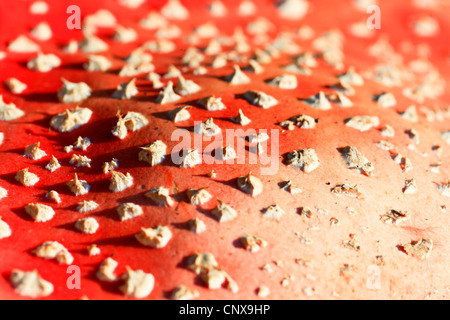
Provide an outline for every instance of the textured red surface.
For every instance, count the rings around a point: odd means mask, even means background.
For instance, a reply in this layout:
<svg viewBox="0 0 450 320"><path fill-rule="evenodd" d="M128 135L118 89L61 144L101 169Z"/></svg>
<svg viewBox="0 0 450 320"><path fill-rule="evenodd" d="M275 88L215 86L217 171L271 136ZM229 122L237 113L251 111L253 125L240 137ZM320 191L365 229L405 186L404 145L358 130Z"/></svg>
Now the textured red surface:
<svg viewBox="0 0 450 320"><path fill-rule="evenodd" d="M77 299L83 296L93 299L123 299L116 284L99 283L95 276L98 266L106 257L111 256L120 263L115 274L122 275L126 266L152 273L157 280L150 299L164 299L179 284L195 287L203 299L256 299L255 289L263 284L272 288L269 298L296 299L306 298L301 289L308 286L315 286L319 298L404 298L421 298L431 293L434 298L448 297L448 235L449 215L438 212L438 205L450 203L437 192L435 184L445 182L450 175L448 147L442 153L443 164L438 175L429 171L428 164L439 161L430 149L431 145L444 143L437 131L449 130L449 121L431 123L423 121L414 126L421 134L420 151L429 153L428 160L407 149L408 139L402 132L412 125L397 115L412 103L401 94L401 89L389 89L396 94L398 105L394 108L380 110L371 100L371 95L387 89L370 81L352 99L356 107L347 109L336 107L326 112L311 109L297 100L314 94L333 83L338 72L322 63L310 77L298 76L299 88L288 91L272 88L262 81L282 73L278 67L290 61L286 56L276 60L277 65L266 66L264 75L251 75L252 85L231 87L219 78L231 73L232 67L213 69L205 76L188 76L203 88L200 92L183 98L178 105L194 101L212 93L222 97L227 109L211 113L196 107L190 109L191 119L177 126L192 127L194 120L205 120L212 115L222 129L239 127L226 120L241 108L252 121L252 128L278 129L277 123L297 114L304 113L320 119L317 131L288 131L280 134L280 156L295 149L314 148L322 162L320 168L308 175L279 163L278 175L261 177L265 187L264 194L253 199L236 188L234 179L251 171L260 177L259 165L199 165L192 169L182 169L172 165L169 156L162 166L151 167L137 160L139 148L159 138L171 149L178 143L169 139L176 126L164 116L174 106L154 104L158 90L152 89L150 82L138 77L139 96L122 102L109 97L117 85L127 80L117 75L124 57L137 45L152 37L150 32L138 28L136 21L153 8L159 8L164 1L151 1L136 11L117 6L115 1L50 1L50 12L43 16L32 16L27 13L30 1L11 1L0 3L0 51L18 35L26 33L40 21L48 21L54 33L53 41L40 43L43 53L55 52L62 58L62 66L45 74L26 69L26 63L34 54L10 54L0 62L0 82L14 76L29 85L22 95L14 95L2 86L0 91L6 102L13 102L27 114L18 120L0 123L0 131L5 133L5 141L0 147L0 186L8 189L8 196L0 201L0 215L11 227L13 236L0 240L0 299L20 299L7 281L13 268L25 270L37 269L43 278L53 283L56 289L49 299ZM139 41L125 45L111 42L112 30L102 30L101 34L112 47L105 55L114 61L112 72L87 72L80 66L88 59L86 54L65 55L60 49L70 39L81 39L81 31L66 29L66 9L69 4L79 4L83 17L101 8L109 9L122 25L135 27L139 32ZM361 40L348 35L347 28L351 22L364 21L368 15L357 11L346 2L320 1L313 2L310 13L301 23L283 21L277 17L272 1L259 1L260 13L274 20L278 30L305 24L312 26L317 34L338 26L346 35L345 50L346 66L353 65L359 70L369 69L376 61L365 54L367 45L377 39ZM382 1L382 29L376 33L386 34L397 49L406 41L413 44L428 43L433 50L430 59L446 79L450 79L448 33L450 29L448 11L426 11L438 19L441 29L440 37L421 39L412 34L409 23L420 11L403 2ZM88 124L70 133L62 134L49 130L50 117L76 105L58 103L56 92L61 86L61 76L75 82L84 81L95 91L91 98L79 104L95 111ZM361 133L343 125L343 118L361 114L377 115L382 123L394 124L397 134L393 140L413 162L414 168L410 174L403 174L386 152L375 147L372 143L382 138L377 130ZM212 291L205 288L193 273L182 267L182 260L193 252L212 251L220 264L241 287L236 295L225 289ZM69 290L66 286L66 266L35 257L31 251L46 240L58 240L70 250L82 272L81 290ZM232 222L219 224L207 213L216 204L215 200L199 210L188 203L183 191L196 187L207 187L212 194L238 210L240 216ZM148 126L120 141L110 134L118 108L123 112L136 111L144 113L151 122ZM354 144L375 165L376 175L369 178L352 172L344 167L336 147ZM133 237L141 228L159 225L171 225L174 235L168 246L159 250L142 247ZM49 203L44 194L53 189L61 194L62 204L50 204L55 210L56 216L47 223L33 223L22 207L31 202ZM101 170L102 163L119 158L119 172L129 172L136 180L133 187L116 194L108 192L109 179ZM82 235L74 229L74 222L87 215L74 211L76 204L83 200L95 200L100 207L88 215L96 218L101 226L95 235ZM84 154L92 159L92 168L74 168L68 163L71 155L64 152L63 147L72 144L78 136L89 137L93 143ZM420 262L400 251L396 246L421 237L431 237L436 244L431 258ZM276 97L281 103L276 108L261 110L236 97L250 88L263 91ZM142 193L155 186L165 186L177 194L175 208L157 208ZM178 23L185 31L202 22L211 21L205 8L208 1L182 1L191 9L192 20ZM385 257L380 290L368 290L365 284L367 277L366 269L380 253ZM403 226L390 226L379 222L379 216L392 207L410 211L414 217ZM254 255L236 245L236 239L246 233L259 235L269 242L269 246ZM342 183L357 184L365 195L365 200L337 198L329 193L330 187ZM132 202L142 205L145 215L121 223L114 209L122 202ZM221 30L230 34L235 24L245 24L254 18L232 18L238 1L226 1L230 16L214 20ZM64 184L76 173L91 185L91 193L75 198ZM177 51L168 56L153 54L157 73L163 73L184 54L182 43ZM30 188L23 187L14 180L15 172L26 167L41 178L38 184ZM277 202L287 213L280 222L264 220L259 210ZM36 162L22 156L24 147L38 141L49 156ZM295 214L300 206L323 207L331 211L327 217L317 214L309 220ZM184 223L192 217L200 217L208 225L205 233L196 235L186 230ZM276 183L286 179L292 179L305 191L302 195L294 196L280 189ZM420 193L406 198L401 192L405 178L416 178ZM350 233L356 233L362 248L358 253L340 246ZM357 266L355 276L348 281L339 276L339 269L345 262ZM63 167L52 174L43 168L52 154L59 159ZM261 266L276 260L284 261L271 275L259 270ZM447 92L440 100L426 102L431 108L448 106L450 96ZM101 255L89 258L85 247L94 242L101 248ZM312 259L314 268L308 269L295 263L295 258ZM296 276L292 285L284 288L279 283L287 274ZM362 211L358 217L351 217L345 211L346 206L352 206ZM301 243L294 232L305 235L314 242L309 246ZM338 228L330 228L328 220L334 216L342 221ZM217 173L216 180L205 176L213 168ZM312 48L309 41L299 43L305 51Z"/></svg>

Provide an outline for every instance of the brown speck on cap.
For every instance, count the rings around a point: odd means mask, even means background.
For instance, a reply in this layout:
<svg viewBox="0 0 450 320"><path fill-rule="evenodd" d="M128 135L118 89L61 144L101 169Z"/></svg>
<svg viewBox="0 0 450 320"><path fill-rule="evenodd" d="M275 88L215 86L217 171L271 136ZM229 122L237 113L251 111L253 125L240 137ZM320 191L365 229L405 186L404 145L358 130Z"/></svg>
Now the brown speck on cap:
<svg viewBox="0 0 450 320"><path fill-rule="evenodd" d="M267 241L259 237L252 235L244 235L240 237L240 241L244 248L248 251L253 253L258 251L262 248L266 247L267 245Z"/></svg>
<svg viewBox="0 0 450 320"><path fill-rule="evenodd" d="M71 265L74 259L68 250L60 243L56 241L46 241L36 248L33 252L36 256L41 258L48 259L56 259L58 263L62 264Z"/></svg>
<svg viewBox="0 0 450 320"><path fill-rule="evenodd" d="M145 193L146 197L151 199L152 200L159 206L170 207L174 205L174 201L172 199L169 194L169 190L167 188L161 187L157 187L152 189Z"/></svg>
<svg viewBox="0 0 450 320"><path fill-rule="evenodd" d="M5 188L1 187L0 188L0 199L7 197L8 193L8 192Z"/></svg>
<svg viewBox="0 0 450 320"><path fill-rule="evenodd" d="M274 205L272 205L262 210L262 212L263 216L269 218L274 219L279 221L284 214L284 210L276 204Z"/></svg>
<svg viewBox="0 0 450 320"><path fill-rule="evenodd" d="M402 191L403 191L404 194L414 194L416 193L418 189L417 186L416 181L415 179L411 179L409 180L405 180L405 185Z"/></svg>
<svg viewBox="0 0 450 320"><path fill-rule="evenodd" d="M316 291L314 287L309 286L304 288L303 287L303 292L306 296L310 297L314 295Z"/></svg>
<svg viewBox="0 0 450 320"><path fill-rule="evenodd" d="M169 81L166 86L159 94L156 100L156 102L161 104L170 103L174 102L180 99L181 97L174 92L173 86L173 82Z"/></svg>
<svg viewBox="0 0 450 320"><path fill-rule="evenodd" d="M367 176L371 176L373 173L374 167L372 163L368 161L368 159L363 156L361 152L360 152L354 147L349 146L338 149L341 154L343 159L345 163L349 169L356 169L361 173Z"/></svg>
<svg viewBox="0 0 450 320"><path fill-rule="evenodd" d="M218 199L219 204L211 211L211 213L220 223L230 221L236 218L238 214L237 214L236 210L227 204L224 203L219 200Z"/></svg>
<svg viewBox="0 0 450 320"><path fill-rule="evenodd" d="M412 164L410 159L404 156L399 153L396 153L392 154L391 152L391 157L393 158L394 162L398 163L403 172L407 172L412 169Z"/></svg>
<svg viewBox="0 0 450 320"><path fill-rule="evenodd" d="M389 209L387 213L381 216L381 220L386 223L397 224L398 224L407 220L411 217L410 216L407 211L400 211L393 209Z"/></svg>
<svg viewBox="0 0 450 320"><path fill-rule="evenodd" d="M413 129L407 129L406 131L405 129L405 134L407 134L409 138L410 138L413 143L418 144L419 144L420 140L419 138L419 134L417 130Z"/></svg>
<svg viewBox="0 0 450 320"><path fill-rule="evenodd" d="M337 218L333 217L330 219L330 224L331 226L335 226L339 224L339 220Z"/></svg>
<svg viewBox="0 0 450 320"><path fill-rule="evenodd" d="M197 290L189 288L183 285L180 285L172 291L171 295L171 299L174 300L192 300L199 297L199 293Z"/></svg>
<svg viewBox="0 0 450 320"><path fill-rule="evenodd" d="M288 276L286 277L284 277L280 282L281 286L283 287L287 287L291 284L292 283L290 282L294 280L290 277Z"/></svg>
<svg viewBox="0 0 450 320"><path fill-rule="evenodd" d="M143 214L143 210L142 209L139 205L129 202L122 204L116 208L116 210L121 220L122 221L123 221L134 218Z"/></svg>
<svg viewBox="0 0 450 320"><path fill-rule="evenodd" d="M194 132L205 136L214 136L220 133L221 133L221 129L214 123L213 118L210 117L205 121L198 124L194 126Z"/></svg>
<svg viewBox="0 0 450 320"><path fill-rule="evenodd" d="M167 148L166 144L159 140L156 140L156 141L146 146L141 148L142 150L139 152L138 157L139 161L143 161L149 163L151 167L161 163L162 163L165 157Z"/></svg>
<svg viewBox="0 0 450 320"><path fill-rule="evenodd" d="M111 258L112 257L107 257L100 265L98 271L97 270L96 277L101 281L105 281L109 282L116 281L117 277L114 273L117 266L118 266L118 262Z"/></svg>
<svg viewBox="0 0 450 320"><path fill-rule="evenodd" d="M381 149L392 152L397 152L397 147L392 143L388 141L382 140L375 142L375 145Z"/></svg>
<svg viewBox="0 0 450 320"><path fill-rule="evenodd" d="M90 120L92 113L91 109L85 108L76 107L75 109L71 110L67 110L64 112L56 115L52 118L50 122L50 126L55 130L59 132L68 132L72 131L85 124Z"/></svg>
<svg viewBox="0 0 450 320"><path fill-rule="evenodd" d="M136 78L134 78L128 82L123 83L118 86L117 86L116 90L112 95L113 98L125 100L126 99L130 99L136 95L138 94L138 90L136 86Z"/></svg>
<svg viewBox="0 0 450 320"><path fill-rule="evenodd" d="M344 195L359 198L361 197L361 193L358 191L358 187L356 185L344 184L339 184L341 185L337 185L331 189L331 193L332 193L339 196L340 195Z"/></svg>
<svg viewBox="0 0 450 320"><path fill-rule="evenodd" d="M239 109L238 113L239 114L230 118L231 120L232 121L241 125L244 126L250 123L252 121L247 117L245 116L241 109Z"/></svg>
<svg viewBox="0 0 450 320"><path fill-rule="evenodd" d="M358 215L360 213L356 208L349 206L347 206L346 209L347 213L352 216Z"/></svg>
<svg viewBox="0 0 450 320"><path fill-rule="evenodd" d="M307 115L306 115L301 114L296 116L292 117L287 120L280 122L280 126L288 130L294 130L295 126L299 128L306 129L311 129L315 128L316 124L316 120L313 118Z"/></svg>
<svg viewBox="0 0 450 320"><path fill-rule="evenodd" d="M256 290L258 297L263 298L265 298L269 296L270 294L270 289L266 286L261 286L256 289Z"/></svg>
<svg viewBox="0 0 450 320"><path fill-rule="evenodd" d="M249 194L253 197L254 197L262 193L263 189L263 185L260 179L254 176L253 176L250 171L247 176L243 176L238 178L237 181L237 186L243 191Z"/></svg>
<svg viewBox="0 0 450 320"><path fill-rule="evenodd" d="M269 81L268 83L273 86L278 88L283 89L289 90L297 88L298 83L297 82L297 77L294 75L289 74L285 74L274 78Z"/></svg>
<svg viewBox="0 0 450 320"><path fill-rule="evenodd" d="M54 286L49 282L43 279L39 274L37 270L34 270L30 272L26 272L16 269L14 269L11 274L9 280L12 286L17 293L23 296L34 298L46 297L52 294L54 290Z"/></svg>
<svg viewBox="0 0 450 320"><path fill-rule="evenodd" d="M103 167L102 165L102 170L105 175L111 171L113 171L119 167L118 164L118 160L114 158L109 162L104 162Z"/></svg>
<svg viewBox="0 0 450 320"><path fill-rule="evenodd" d="M247 136L247 138L251 144L255 144L263 142L268 140L269 139L269 135L267 133L263 132L258 132L260 133L251 134Z"/></svg>
<svg viewBox="0 0 450 320"><path fill-rule="evenodd" d="M207 174L209 177L214 178L217 176L216 172L213 170L211 171Z"/></svg>
<svg viewBox="0 0 450 320"><path fill-rule="evenodd" d="M120 110L118 110L116 115L118 120L115 126L112 130L112 134L120 139L124 139L127 135L128 131L134 132L144 127L149 123L146 117L140 113L131 111L127 113L125 117L120 114Z"/></svg>
<svg viewBox="0 0 450 320"><path fill-rule="evenodd" d="M447 183L437 184L438 191L442 194L441 195L448 197L450 197L450 179Z"/></svg>
<svg viewBox="0 0 450 320"><path fill-rule="evenodd" d="M10 236L11 236L12 232L10 227L4 220L3 222L1 215L0 217L0 239L6 238Z"/></svg>
<svg viewBox="0 0 450 320"><path fill-rule="evenodd" d="M305 267L312 267L312 261L307 259L300 258L296 258L295 261L298 264Z"/></svg>
<svg viewBox="0 0 450 320"><path fill-rule="evenodd" d="M429 167L431 172L436 173L440 173L440 170L439 170L442 165L442 163L433 163L432 165L431 163Z"/></svg>
<svg viewBox="0 0 450 320"><path fill-rule="evenodd" d="M344 122L346 126L353 128L362 132L367 131L374 127L376 127L380 124L379 119L377 116L354 116L356 117L346 118Z"/></svg>
<svg viewBox="0 0 450 320"><path fill-rule="evenodd" d="M350 234L350 240L347 240L343 241L343 243L344 247L358 251L359 251L361 247L360 246L356 241L355 236L354 234Z"/></svg>
<svg viewBox="0 0 450 320"><path fill-rule="evenodd" d="M54 54L48 53L50 54L44 54L40 52L39 51L38 55L27 62L27 68L34 71L41 72L43 73L48 72L55 68L59 67L61 64L61 59L57 56ZM86 90L83 87L82 90Z"/></svg>
<svg viewBox="0 0 450 320"><path fill-rule="evenodd" d="M340 79L340 81L330 86L330 89L334 90L337 92L339 92L348 96L352 96L355 95L356 92L354 88L349 84L344 81L341 81Z"/></svg>
<svg viewBox="0 0 450 320"><path fill-rule="evenodd" d="M132 186L133 184L133 178L128 172L126 175L120 172L116 171L110 171L111 175L109 187L109 190L113 192L119 192L124 190Z"/></svg>
<svg viewBox="0 0 450 320"><path fill-rule="evenodd" d="M320 91L320 92L315 95L314 95L302 100L305 104L315 109L320 110L328 110L332 109L332 107L324 92Z"/></svg>
<svg viewBox="0 0 450 320"><path fill-rule="evenodd" d="M224 147L218 147L220 148L216 149L216 157L219 159L223 161L225 161L237 158L237 155L235 150L229 145L228 145Z"/></svg>
<svg viewBox="0 0 450 320"><path fill-rule="evenodd" d="M85 234L95 234L99 227L99 225L96 219L92 217L86 217L88 218L83 218L76 221L75 226L76 229Z"/></svg>
<svg viewBox="0 0 450 320"><path fill-rule="evenodd" d="M214 96L209 96L199 100L198 103L199 104L209 111L217 111L226 109L226 107L221 100L223 98L217 98Z"/></svg>
<svg viewBox="0 0 450 320"><path fill-rule="evenodd" d="M438 145L434 145L433 147L432 145L432 149L438 157L441 157L443 149L442 147Z"/></svg>
<svg viewBox="0 0 450 320"><path fill-rule="evenodd" d="M83 200L83 201L78 203L76 209L78 212L83 213L84 213L95 210L99 206L95 201L89 200Z"/></svg>
<svg viewBox="0 0 450 320"><path fill-rule="evenodd" d="M377 94L372 97L373 100L376 101L378 105L384 108L394 107L396 104L397 103L395 97L392 93L388 92L382 92L381 94Z"/></svg>
<svg viewBox="0 0 450 320"><path fill-rule="evenodd" d="M25 210L31 217L35 222L45 222L51 220L55 214L54 209L49 206L38 203L31 203L26 206L25 205Z"/></svg>
<svg viewBox="0 0 450 320"><path fill-rule="evenodd" d="M191 204L197 205L201 205L207 202L212 199L212 195L204 188L199 188L201 189L188 189L186 192Z"/></svg>
<svg viewBox="0 0 450 320"><path fill-rule="evenodd" d="M339 75L338 78L340 81L344 81L350 85L361 86L364 84L364 80L363 78L360 74L356 72L354 67L352 66L348 68L348 70L344 73Z"/></svg>
<svg viewBox="0 0 450 320"><path fill-rule="evenodd" d="M186 95L193 94L201 90L201 87L193 81L191 80L186 80L182 75L178 75L178 82L175 88L175 90L178 94L182 95Z"/></svg>
<svg viewBox="0 0 450 320"><path fill-rule="evenodd" d="M182 107L178 107L168 112L169 117L171 118L174 123L183 121L188 120L191 116L188 110L191 107L189 106L180 106Z"/></svg>
<svg viewBox="0 0 450 320"><path fill-rule="evenodd" d="M295 186L291 180L287 180L279 183L280 188L294 195L295 194L301 193L303 192L302 189L299 188Z"/></svg>
<svg viewBox="0 0 450 320"><path fill-rule="evenodd" d="M283 70L287 72L292 73L308 76L312 74L312 71L308 67L304 65L299 65L298 63L292 62L294 63L289 63L289 64L282 67Z"/></svg>
<svg viewBox="0 0 450 320"><path fill-rule="evenodd" d="M128 63L124 65L118 74L119 76L124 77L132 77L145 73L154 71L155 67L153 64L147 61L142 61L140 62L135 64L131 63ZM154 89L155 87L155 80L154 82Z"/></svg>
<svg viewBox="0 0 450 320"><path fill-rule="evenodd" d="M395 132L392 126L388 125L385 125L380 131L383 136L388 137L394 137L395 133Z"/></svg>
<svg viewBox="0 0 450 320"><path fill-rule="evenodd" d="M137 233L135 236L138 241L145 246L148 246L154 248L162 248L166 246L172 237L172 233L169 227L165 226L158 226L154 228L141 228L141 232Z"/></svg>
<svg viewBox="0 0 450 320"><path fill-rule="evenodd" d="M272 107L278 104L278 101L273 97L261 91L257 91L253 90L252 91L248 91L244 93L244 97L247 101L253 105L258 106L264 109L267 109Z"/></svg>
<svg viewBox="0 0 450 320"><path fill-rule="evenodd" d="M90 256L94 256L99 255L101 251L100 250L96 244L92 244L87 247L88 255Z"/></svg>
<svg viewBox="0 0 450 320"><path fill-rule="evenodd" d="M419 119L415 105L413 105L409 107L409 108L402 112L400 112L400 115L405 119L414 123L416 123L420 120Z"/></svg>
<svg viewBox="0 0 450 320"><path fill-rule="evenodd" d="M23 185L27 187L33 186L34 185L39 181L39 177L35 174L28 171L30 169L26 168L17 172L16 176L15 174L15 179Z"/></svg>
<svg viewBox="0 0 450 320"><path fill-rule="evenodd" d="M190 270L191 270L197 274L199 274L205 271L218 267L218 264L213 254L206 252L202 253L196 253L188 257L186 261L186 267Z"/></svg>
<svg viewBox="0 0 450 320"><path fill-rule="evenodd" d="M233 279L224 271L220 268L213 254L206 252L202 253L196 253L188 257L186 261L186 267L190 270L201 276L202 280L206 283L209 289L218 289L225 285L227 288L233 292L237 292L239 289L237 285Z"/></svg>
<svg viewBox="0 0 450 320"><path fill-rule="evenodd" d="M440 132L440 136L444 139L446 143L450 145L450 130L446 130L448 131L444 131Z"/></svg>
<svg viewBox="0 0 450 320"><path fill-rule="evenodd" d="M206 231L206 227L205 223L201 220L197 218L192 218L194 219L190 219L187 223L189 230L197 234L199 234L205 231Z"/></svg>
<svg viewBox="0 0 450 320"><path fill-rule="evenodd" d="M173 65L170 65L167 72L163 75L163 78L167 79L172 78L176 78L180 76L181 75L181 71Z"/></svg>
<svg viewBox="0 0 450 320"><path fill-rule="evenodd" d="M239 290L239 289L235 281L229 276L227 272L218 268L216 268L207 271L201 274L201 278L206 284L209 289L214 290L222 288L224 285L228 289L235 293Z"/></svg>
<svg viewBox="0 0 450 320"><path fill-rule="evenodd" d="M303 235L302 235L297 232L295 233L298 238L299 238L300 242L306 245L310 245L312 242L312 240L308 238Z"/></svg>
<svg viewBox="0 0 450 320"><path fill-rule="evenodd" d="M84 138L83 139L80 135L75 142L71 145L67 146L64 147L64 151L65 151L68 153L72 151L74 149L79 149L84 151L88 150L87 149L91 144L91 143L90 139L86 137Z"/></svg>
<svg viewBox="0 0 450 320"><path fill-rule="evenodd" d="M238 65L234 65L233 68L234 70L232 74L226 77L227 83L228 81L230 85L236 85L247 84L251 82L250 78L243 73Z"/></svg>
<svg viewBox="0 0 450 320"><path fill-rule="evenodd" d="M353 106L353 102L341 92L337 91L338 92L327 94L326 96L329 101L341 107L348 108Z"/></svg>
<svg viewBox="0 0 450 320"><path fill-rule="evenodd" d="M15 78L10 78L5 81L5 85L8 87L11 92L15 94L19 94L23 92L27 87L27 85L19 80Z"/></svg>
<svg viewBox="0 0 450 320"><path fill-rule="evenodd" d="M260 269L265 272L270 273L274 272L273 271L271 264L267 264L263 265Z"/></svg>
<svg viewBox="0 0 450 320"><path fill-rule="evenodd" d="M290 152L287 156L287 164L299 170L301 170L307 173L311 172L319 167L320 162L314 149L301 149L303 150L294 151Z"/></svg>
<svg viewBox="0 0 450 320"><path fill-rule="evenodd" d="M86 167L90 168L91 167L90 163L92 160L85 156L81 155L73 154L69 162L71 164L75 164L76 167Z"/></svg>
<svg viewBox="0 0 450 320"><path fill-rule="evenodd" d="M244 70L253 72L253 73L257 74L261 74L264 70L262 66L254 59L249 59L248 64L249 65L245 67Z"/></svg>
<svg viewBox="0 0 450 320"><path fill-rule="evenodd" d="M13 120L17 119L21 117L26 113L19 108L18 109L14 103L6 103L3 101L3 97L4 96L0 95L0 120L4 120L6 121Z"/></svg>
<svg viewBox="0 0 450 320"><path fill-rule="evenodd" d="M42 157L46 156L46 152L41 149L40 148L40 142L37 142L36 144L30 145L26 147L24 152L24 156L29 158L33 160L37 160L42 158Z"/></svg>
<svg viewBox="0 0 450 320"><path fill-rule="evenodd" d="M84 180L79 180L77 174L75 172L74 176L74 179L73 179L66 183L66 184L74 195L77 196L83 195L88 193L90 188L89 184Z"/></svg>
<svg viewBox="0 0 450 320"><path fill-rule="evenodd" d="M403 249L407 254L422 260L423 260L430 257L433 246L433 242L431 239L427 238L426 239L422 238L422 239L403 245L402 244Z"/></svg>
<svg viewBox="0 0 450 320"><path fill-rule="evenodd" d="M227 56L226 54L220 54L216 55L211 63L211 67L214 68L221 68L226 66L228 61Z"/></svg>
<svg viewBox="0 0 450 320"><path fill-rule="evenodd" d="M52 157L48 164L47 164L45 168L51 172L53 172L59 168L61 167L61 166L57 158L52 155Z"/></svg>
<svg viewBox="0 0 450 320"><path fill-rule="evenodd" d="M53 190L52 190L47 193L46 194L46 198L51 200L55 202L56 203L61 203L61 199L60 198L59 193Z"/></svg>
<svg viewBox="0 0 450 320"><path fill-rule="evenodd" d="M183 150L183 154L182 155L180 164L179 164L181 168L190 168L195 166L201 163L202 162L202 158L198 150L196 149L190 149L186 150Z"/></svg>
<svg viewBox="0 0 450 320"><path fill-rule="evenodd" d="M88 62L87 62L83 64L83 68L87 70L92 72L95 71L107 71L111 66L111 61L107 58L105 56L99 55L90 55L89 58Z"/></svg>
<svg viewBox="0 0 450 320"><path fill-rule="evenodd" d="M298 209L298 211L299 215L303 216L307 218L311 218L311 217L313 214L310 208L308 207L302 207Z"/></svg>
<svg viewBox="0 0 450 320"><path fill-rule="evenodd" d="M127 266L126 271L121 277L121 279L124 283L119 287L120 290L125 296L139 299L147 297L152 291L154 287L155 279L153 275L145 272L141 270L133 270Z"/></svg>
<svg viewBox="0 0 450 320"><path fill-rule="evenodd" d="M352 275L355 270L356 269L354 265L345 263L347 264L343 264L339 271L340 276L347 278L348 278Z"/></svg>

